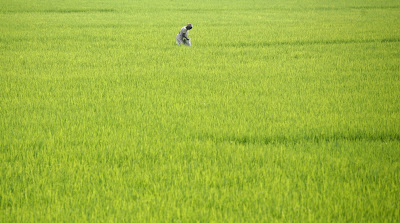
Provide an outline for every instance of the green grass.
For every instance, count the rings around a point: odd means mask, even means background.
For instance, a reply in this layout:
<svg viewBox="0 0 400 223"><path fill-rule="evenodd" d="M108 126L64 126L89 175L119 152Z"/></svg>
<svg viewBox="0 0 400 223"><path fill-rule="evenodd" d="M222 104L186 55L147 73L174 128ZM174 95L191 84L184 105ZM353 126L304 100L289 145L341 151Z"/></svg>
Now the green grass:
<svg viewBox="0 0 400 223"><path fill-rule="evenodd" d="M0 0L0 222L161 222L399 222L400 216L400 2L393 0L313 1L309 0L291 1L264 0L242 1L161 1L76 1ZM189 35L192 39L192 48L175 46L175 35L189 21L195 26Z"/></svg>

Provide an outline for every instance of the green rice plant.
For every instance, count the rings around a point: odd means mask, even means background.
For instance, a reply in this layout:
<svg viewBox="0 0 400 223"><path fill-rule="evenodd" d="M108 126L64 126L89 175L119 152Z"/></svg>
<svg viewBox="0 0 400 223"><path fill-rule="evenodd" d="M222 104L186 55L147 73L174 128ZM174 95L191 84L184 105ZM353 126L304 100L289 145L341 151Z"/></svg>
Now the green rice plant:
<svg viewBox="0 0 400 223"><path fill-rule="evenodd" d="M293 1L187 1L123 1L37 1L6 0L0 3L0 222L150 222L398 222L400 218L399 204L400 142L400 50L400 4L396 1L313 1L309 0ZM188 21L195 26L189 35L192 39L192 47L175 46L175 36Z"/></svg>

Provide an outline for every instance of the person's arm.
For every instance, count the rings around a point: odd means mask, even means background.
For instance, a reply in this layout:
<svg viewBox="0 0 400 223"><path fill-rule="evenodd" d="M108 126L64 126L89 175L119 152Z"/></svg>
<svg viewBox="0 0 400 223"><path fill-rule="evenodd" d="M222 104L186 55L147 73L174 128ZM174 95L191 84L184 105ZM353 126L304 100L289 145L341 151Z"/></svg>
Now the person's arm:
<svg viewBox="0 0 400 223"><path fill-rule="evenodd" d="M184 37L185 38L188 40L190 40L190 38L188 38L188 32L185 32Z"/></svg>

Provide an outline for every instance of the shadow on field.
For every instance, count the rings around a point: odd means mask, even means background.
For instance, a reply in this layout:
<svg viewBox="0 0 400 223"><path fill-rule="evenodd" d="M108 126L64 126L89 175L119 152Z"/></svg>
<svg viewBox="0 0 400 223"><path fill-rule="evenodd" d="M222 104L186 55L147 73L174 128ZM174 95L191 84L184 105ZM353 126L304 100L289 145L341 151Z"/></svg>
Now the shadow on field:
<svg viewBox="0 0 400 223"><path fill-rule="evenodd" d="M305 45L303 46L310 45L325 45L342 44L373 43L395 43L400 42L400 38L386 38L382 39L361 39L339 40L305 40L289 41L267 42L269 41L259 42L247 42L225 43L221 43L217 45L219 46L232 47L259 47L274 46L287 45L300 46Z"/></svg>
<svg viewBox="0 0 400 223"><path fill-rule="evenodd" d="M99 9L93 8L91 9L57 9L31 10L27 10L9 11L3 11L0 13L54 13L58 14L79 13L107 13L116 12L116 10L114 9Z"/></svg>
<svg viewBox="0 0 400 223"><path fill-rule="evenodd" d="M333 10L343 10L347 9L356 10L378 10L395 9L399 9L400 7L400 6L396 5L391 5L393 6L359 6L341 7L311 7L307 9L314 10L328 11Z"/></svg>
<svg viewBox="0 0 400 223"><path fill-rule="evenodd" d="M400 134L393 133L391 134L376 134L358 133L346 135L340 133L329 135L317 135L293 136L285 136L281 135L277 136L248 136L244 135L238 136L219 136L208 134L199 135L194 138L201 141L212 141L217 144L222 143L240 144L244 145L251 144L257 145L280 144L295 144L307 142L317 143L324 142L347 141L355 141L353 142L362 141L384 142L393 141L400 141Z"/></svg>

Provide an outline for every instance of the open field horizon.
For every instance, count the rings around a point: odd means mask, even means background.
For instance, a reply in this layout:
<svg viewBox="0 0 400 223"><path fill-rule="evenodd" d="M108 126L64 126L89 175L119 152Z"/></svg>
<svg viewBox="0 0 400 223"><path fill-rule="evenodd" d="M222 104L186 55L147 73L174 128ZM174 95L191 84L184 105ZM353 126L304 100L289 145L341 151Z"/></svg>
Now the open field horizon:
<svg viewBox="0 0 400 223"><path fill-rule="evenodd" d="M227 1L156 0L146 1L110 0L78 1L0 0L0 7L0 180L0 222L85 222L89 221L218 222L400 222L400 3L396 1L357 0L321 1L308 0L290 1L239 0ZM189 35L193 47L176 46L175 36L189 21L194 26Z"/></svg>

